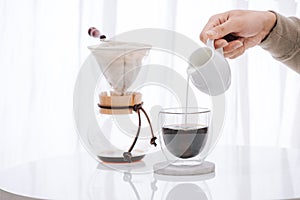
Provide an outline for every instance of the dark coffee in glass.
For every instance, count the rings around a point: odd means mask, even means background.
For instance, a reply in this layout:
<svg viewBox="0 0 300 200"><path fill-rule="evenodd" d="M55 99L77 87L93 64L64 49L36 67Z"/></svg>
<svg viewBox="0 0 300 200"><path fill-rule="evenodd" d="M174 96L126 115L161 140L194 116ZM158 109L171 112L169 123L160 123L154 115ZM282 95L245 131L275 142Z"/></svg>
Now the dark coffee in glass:
<svg viewBox="0 0 300 200"><path fill-rule="evenodd" d="M207 139L207 135L208 127L195 124L181 124L177 125L169 125L162 128L162 131L164 142L168 150L175 156L179 158L188 159L186 158L191 158L199 154L199 153L203 148Z"/></svg>

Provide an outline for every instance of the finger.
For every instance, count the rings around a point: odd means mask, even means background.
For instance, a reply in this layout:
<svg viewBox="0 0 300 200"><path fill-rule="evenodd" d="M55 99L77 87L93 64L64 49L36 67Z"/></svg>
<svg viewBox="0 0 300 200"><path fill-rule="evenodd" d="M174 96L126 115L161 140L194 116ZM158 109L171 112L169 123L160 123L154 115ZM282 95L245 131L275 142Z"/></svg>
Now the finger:
<svg viewBox="0 0 300 200"><path fill-rule="evenodd" d="M228 46L228 42L224 39L219 39L214 41L214 46L216 49L223 48L227 46Z"/></svg>
<svg viewBox="0 0 300 200"><path fill-rule="evenodd" d="M206 33L209 29L204 28L200 34L199 39L200 37L201 42L202 41L205 45L208 39L208 35Z"/></svg>
<svg viewBox="0 0 300 200"><path fill-rule="evenodd" d="M260 37L256 36L251 37L247 38L246 38L244 42L243 42L246 49L253 47L259 44L260 42Z"/></svg>
<svg viewBox="0 0 300 200"><path fill-rule="evenodd" d="M213 23L210 21L208 21L208 22L205 26L201 32L199 37L202 42L205 43L206 43L207 39L208 39L208 35L205 33L214 27Z"/></svg>
<svg viewBox="0 0 300 200"><path fill-rule="evenodd" d="M226 13L223 13L215 15L210 18L200 34L200 39L203 43L207 43L206 42L208 38L208 36L207 32L217 26L220 25L220 24L225 22L228 18L228 14ZM218 38L210 38L213 39L220 39Z"/></svg>
<svg viewBox="0 0 300 200"><path fill-rule="evenodd" d="M245 52L245 48L243 45L242 47L235 49L235 50L228 53L224 53L224 56L228 58L232 59L236 58L241 55Z"/></svg>
<svg viewBox="0 0 300 200"><path fill-rule="evenodd" d="M207 37L210 39L218 39L223 37L231 33L237 32L238 31L237 28L238 28L235 23L232 23L232 20L228 20L221 24L210 29L211 30L206 31Z"/></svg>
<svg viewBox="0 0 300 200"><path fill-rule="evenodd" d="M223 48L224 53L229 53L236 50L237 49L243 46L243 42L242 42L239 40L236 40L229 42L228 45Z"/></svg>

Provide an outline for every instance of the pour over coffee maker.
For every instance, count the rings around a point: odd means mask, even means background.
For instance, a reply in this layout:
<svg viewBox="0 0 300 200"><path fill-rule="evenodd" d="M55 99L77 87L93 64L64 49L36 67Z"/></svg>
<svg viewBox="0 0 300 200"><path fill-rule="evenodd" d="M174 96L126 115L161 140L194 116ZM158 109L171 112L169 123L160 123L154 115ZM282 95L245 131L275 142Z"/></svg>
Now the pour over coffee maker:
<svg viewBox="0 0 300 200"><path fill-rule="evenodd" d="M80 136L84 145L91 154L96 155L99 160L110 163L127 163L139 161L144 157L147 150L151 145L156 146L155 138L151 123L147 113L143 107L142 94L136 90L128 90L139 74L140 69L152 46L146 44L129 42L125 42L110 40L105 40L106 36L100 36L101 44L93 45L88 47L91 52L96 65L95 70L100 69L100 75L98 78L96 86L96 96L98 96L94 105L97 111L95 114L98 127L93 127L92 123L88 123L86 131L80 131ZM92 29L91 34L95 34L96 31L96 37L100 37L96 29ZM148 128L141 129L142 125L148 124Z"/></svg>

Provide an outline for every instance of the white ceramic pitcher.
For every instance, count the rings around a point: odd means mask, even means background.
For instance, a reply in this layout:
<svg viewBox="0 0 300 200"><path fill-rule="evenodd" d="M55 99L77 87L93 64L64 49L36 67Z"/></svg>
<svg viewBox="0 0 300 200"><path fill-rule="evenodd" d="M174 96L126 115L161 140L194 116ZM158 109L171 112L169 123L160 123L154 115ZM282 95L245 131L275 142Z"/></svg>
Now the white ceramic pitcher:
<svg viewBox="0 0 300 200"><path fill-rule="evenodd" d="M207 47L203 47L198 49L192 53L189 59L190 64L186 72L190 75L191 82L201 91L209 95L214 96L222 94L228 89L231 83L231 74L229 65L223 55L223 48L215 49L214 46L214 40L207 40Z"/></svg>

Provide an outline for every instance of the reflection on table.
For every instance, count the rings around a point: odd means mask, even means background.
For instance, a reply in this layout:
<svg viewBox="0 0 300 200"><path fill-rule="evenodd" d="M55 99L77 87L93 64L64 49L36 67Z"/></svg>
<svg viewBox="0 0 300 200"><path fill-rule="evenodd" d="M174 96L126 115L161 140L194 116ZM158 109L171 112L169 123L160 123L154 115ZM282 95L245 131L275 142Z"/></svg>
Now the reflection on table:
<svg viewBox="0 0 300 200"><path fill-rule="evenodd" d="M191 200L206 200L211 199L208 186L206 185L205 180L215 177L214 174L203 175L199 176L182 176L178 177L145 173L135 174L137 173L131 173L130 167L126 171L123 167L123 171L116 171L108 166L100 163L91 180L89 188L90 188L90 198L93 199L138 199L148 199L152 200L157 199L168 199L172 200L183 199L187 197ZM136 167L143 167L144 163L140 162Z"/></svg>
<svg viewBox="0 0 300 200"><path fill-rule="evenodd" d="M136 169L148 167L146 161L135 163L133 167L118 169L109 167L98 162L84 152L80 154L36 161L11 168L0 172L0 188L7 192L1 192L3 199L14 200L28 199L10 195L8 192L39 199L88 200L100 199L109 200L120 200L147 199L151 200L170 199L174 200L179 199L207 199L211 200L226 199L287 199L300 197L300 150L290 149L284 149L268 147L217 147L207 159L216 164L216 173L203 176L177 177L159 175L151 173L135 173Z"/></svg>

